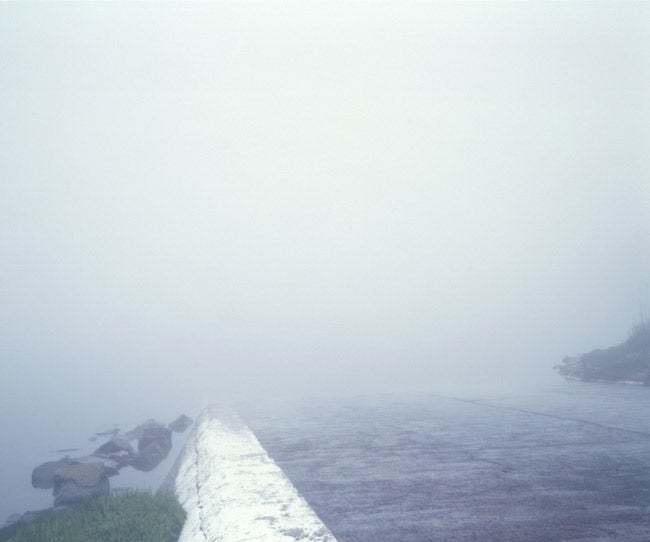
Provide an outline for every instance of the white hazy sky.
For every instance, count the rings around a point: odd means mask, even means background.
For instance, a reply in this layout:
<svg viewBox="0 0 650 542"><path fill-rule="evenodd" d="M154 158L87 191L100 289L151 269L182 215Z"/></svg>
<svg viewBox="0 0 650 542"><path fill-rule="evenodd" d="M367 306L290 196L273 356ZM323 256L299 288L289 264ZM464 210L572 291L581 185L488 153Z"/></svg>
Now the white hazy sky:
<svg viewBox="0 0 650 542"><path fill-rule="evenodd" d="M129 403L172 392L208 400L221 394L274 393L342 393L373 390L432 389L444 384L555 378L550 368L565 355L618 342L637 318L638 291L650 281L650 4L638 3L385 3L33 3L0 5L0 310L1 400L8 405L29 392L64 405L118 395Z"/></svg>

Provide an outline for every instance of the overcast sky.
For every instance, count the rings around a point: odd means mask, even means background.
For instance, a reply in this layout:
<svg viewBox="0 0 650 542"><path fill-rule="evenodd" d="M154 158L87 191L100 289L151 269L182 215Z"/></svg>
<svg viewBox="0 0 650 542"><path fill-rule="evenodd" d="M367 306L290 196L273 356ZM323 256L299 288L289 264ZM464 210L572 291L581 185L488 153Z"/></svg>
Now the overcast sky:
<svg viewBox="0 0 650 542"><path fill-rule="evenodd" d="M202 401L229 394L282 393L337 393L436 388L442 384L554 379L552 368L563 356L619 342L638 316L639 290L650 282L650 4L640 3L412 4L386 3L141 4L69 3L0 5L0 293L1 401L8 405L30 393L65 406L116 396L129 404L172 393Z"/></svg>

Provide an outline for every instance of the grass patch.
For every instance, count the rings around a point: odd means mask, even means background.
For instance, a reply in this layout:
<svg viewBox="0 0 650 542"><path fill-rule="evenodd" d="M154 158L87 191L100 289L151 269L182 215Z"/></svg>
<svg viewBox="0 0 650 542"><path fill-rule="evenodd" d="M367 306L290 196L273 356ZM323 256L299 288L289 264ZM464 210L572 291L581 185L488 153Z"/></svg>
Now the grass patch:
<svg viewBox="0 0 650 542"><path fill-rule="evenodd" d="M177 541L185 520L185 512L173 494L169 493L152 494L143 492L132 492L124 494L87 500L73 510L65 511L48 510L43 512L31 523L10 526L0 530L0 542L120 542L145 541L168 542Z"/></svg>

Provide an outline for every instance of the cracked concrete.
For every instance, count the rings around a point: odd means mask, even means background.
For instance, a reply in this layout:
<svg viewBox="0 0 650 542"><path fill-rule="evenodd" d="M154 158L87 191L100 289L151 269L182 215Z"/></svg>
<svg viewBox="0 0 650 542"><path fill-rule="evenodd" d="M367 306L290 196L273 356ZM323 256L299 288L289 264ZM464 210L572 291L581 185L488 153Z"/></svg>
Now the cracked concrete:
<svg viewBox="0 0 650 542"><path fill-rule="evenodd" d="M349 542L423 542L432 540L498 542L554 542L562 540L591 541L610 539L643 542L650 540L650 389L563 383L549 389L502 397L461 397L462 401L440 395L379 396L278 402L270 406L260 402L240 409L261 442L339 539Z"/></svg>

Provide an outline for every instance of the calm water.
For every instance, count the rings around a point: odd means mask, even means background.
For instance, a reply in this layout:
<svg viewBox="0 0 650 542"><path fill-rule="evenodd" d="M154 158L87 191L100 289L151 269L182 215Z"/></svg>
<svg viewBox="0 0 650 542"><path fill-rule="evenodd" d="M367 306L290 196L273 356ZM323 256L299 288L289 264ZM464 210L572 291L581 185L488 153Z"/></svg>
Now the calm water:
<svg viewBox="0 0 650 542"><path fill-rule="evenodd" d="M241 409L259 439L340 541L402 541L457 540L497 541L590 540L650 540L650 388L574 383L565 383L529 393L380 396L249 405Z"/></svg>

